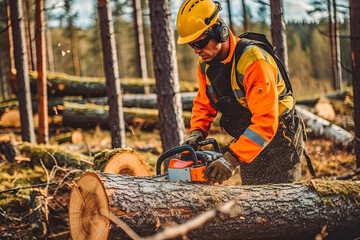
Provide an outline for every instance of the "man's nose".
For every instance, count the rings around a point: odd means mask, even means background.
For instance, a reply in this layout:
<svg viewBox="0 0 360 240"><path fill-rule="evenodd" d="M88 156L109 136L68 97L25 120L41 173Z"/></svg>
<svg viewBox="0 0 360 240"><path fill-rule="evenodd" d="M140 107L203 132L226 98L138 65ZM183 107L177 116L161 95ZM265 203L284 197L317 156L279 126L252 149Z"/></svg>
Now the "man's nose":
<svg viewBox="0 0 360 240"><path fill-rule="evenodd" d="M194 50L196 54L198 54L203 50L196 47L194 47Z"/></svg>

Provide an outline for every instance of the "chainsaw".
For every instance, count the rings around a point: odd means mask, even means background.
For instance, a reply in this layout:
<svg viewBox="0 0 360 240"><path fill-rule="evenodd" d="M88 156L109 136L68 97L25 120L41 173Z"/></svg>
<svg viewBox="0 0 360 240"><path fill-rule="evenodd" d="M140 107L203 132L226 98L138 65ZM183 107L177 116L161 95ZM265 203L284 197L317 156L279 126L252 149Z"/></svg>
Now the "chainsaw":
<svg viewBox="0 0 360 240"><path fill-rule="evenodd" d="M215 139L209 138L198 143L200 150L196 151L189 145L178 146L168 150L161 155L157 161L156 168L156 174L155 178L159 178L171 181L200 182L204 182L208 181L205 177L205 173L207 166L224 155L220 151L219 145ZM162 165L164 161L170 158L171 156L167 170L167 173L161 174ZM201 151L201 147L212 144L214 151L210 150L202 150Z"/></svg>

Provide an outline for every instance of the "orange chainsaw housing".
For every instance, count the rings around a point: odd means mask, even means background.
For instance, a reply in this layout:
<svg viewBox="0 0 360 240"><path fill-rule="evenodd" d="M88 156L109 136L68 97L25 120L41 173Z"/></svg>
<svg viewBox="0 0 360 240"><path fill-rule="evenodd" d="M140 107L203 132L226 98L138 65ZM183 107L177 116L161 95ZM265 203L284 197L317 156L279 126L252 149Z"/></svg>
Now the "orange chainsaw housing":
<svg viewBox="0 0 360 240"><path fill-rule="evenodd" d="M196 182L203 182L208 180L205 178L205 174L206 166L204 165L197 167L193 167L193 161L185 161L176 159L172 159L169 164L169 169L183 169L188 168L190 169L191 181Z"/></svg>

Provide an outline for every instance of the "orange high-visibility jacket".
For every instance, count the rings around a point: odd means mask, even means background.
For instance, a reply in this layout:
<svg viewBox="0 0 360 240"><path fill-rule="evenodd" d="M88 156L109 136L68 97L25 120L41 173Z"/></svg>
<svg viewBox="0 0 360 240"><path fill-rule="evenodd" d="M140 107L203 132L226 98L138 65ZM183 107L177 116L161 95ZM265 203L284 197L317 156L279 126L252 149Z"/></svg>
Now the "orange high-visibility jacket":
<svg viewBox="0 0 360 240"><path fill-rule="evenodd" d="M255 45L252 45L245 48L238 62L233 61L231 69L230 81L232 90L237 101L243 106L249 109L252 115L251 119L251 123L239 138L229 146L230 150L238 157L239 161L250 163L266 146L274 137L278 128L279 120L279 116L288 113L294 106L294 99L290 94L283 97L283 93L287 91L285 83L273 57L263 49ZM199 90L193 102L193 105L190 132L197 130L201 130L206 138L209 133L210 127L217 114L217 111L212 104L206 92L213 92L211 84L206 72L209 66L200 56L198 66ZM229 56L221 63L225 64L231 62L237 42L240 40L230 32L230 49ZM236 74L240 76L241 82L236 80ZM215 95L211 94L213 100L217 101ZM224 82L224 84L229 84L229 82Z"/></svg>

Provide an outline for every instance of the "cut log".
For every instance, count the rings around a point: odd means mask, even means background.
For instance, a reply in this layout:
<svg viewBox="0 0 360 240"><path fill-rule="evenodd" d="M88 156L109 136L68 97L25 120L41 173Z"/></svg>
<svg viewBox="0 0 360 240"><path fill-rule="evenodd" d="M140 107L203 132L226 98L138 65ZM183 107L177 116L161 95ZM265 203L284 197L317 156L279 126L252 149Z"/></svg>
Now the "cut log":
<svg viewBox="0 0 360 240"><path fill-rule="evenodd" d="M117 225L111 224L107 217L110 212L125 222L137 233L141 236L149 236L174 223L180 224L207 210L212 209L241 194L246 196L238 202L231 216L221 216L204 224L203 226L188 233L189 239L236 239L240 238L249 239L314 239L317 234L321 232L322 227L326 225L330 237L341 236L343 240L360 236L360 210L359 201L360 183L345 181L315 181L315 185L303 184L286 184L247 186L217 186L202 184L188 184L180 182L175 183L147 178L141 178L101 173L88 172L83 175L72 189L69 208L69 227L73 239L127 239L126 235Z"/></svg>
<svg viewBox="0 0 360 240"><path fill-rule="evenodd" d="M133 176L152 176L149 165L145 162L144 158L137 153L131 149L125 149L119 148L117 149L106 149L99 153L94 156L94 165L93 169L98 170L105 173L118 174Z"/></svg>
<svg viewBox="0 0 360 240"><path fill-rule="evenodd" d="M75 144L80 143L83 141L83 137L82 132L81 130L75 130L73 131L60 134L57 134L57 135L53 137L53 140L57 142L59 144L66 143L66 142Z"/></svg>
<svg viewBox="0 0 360 240"><path fill-rule="evenodd" d="M315 135L321 136L332 141L336 144L348 150L353 149L354 144L353 139L354 141L354 136L350 133L344 129L336 125L332 124L328 121L322 118L317 116L304 108L300 106L295 106L296 110L300 113L307 127L311 128Z"/></svg>
<svg viewBox="0 0 360 240"><path fill-rule="evenodd" d="M48 91L49 95L60 96L73 96L96 97L101 97L106 96L106 86L104 78L84 77L80 77L68 75L64 73L47 73ZM121 78L121 88L124 93L144 93L144 80L141 78ZM182 82L180 85L181 91L189 92L197 90L198 86L197 82ZM37 90L37 72L30 72L30 78L31 92L34 94ZM150 87L150 92L154 93L156 92L155 81L154 79L148 79L149 89Z"/></svg>

